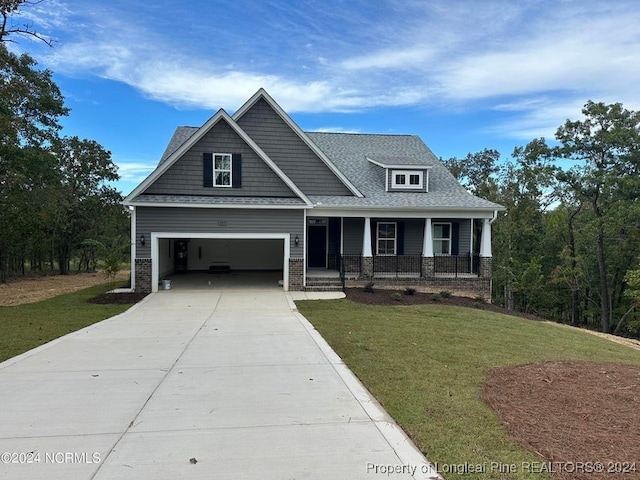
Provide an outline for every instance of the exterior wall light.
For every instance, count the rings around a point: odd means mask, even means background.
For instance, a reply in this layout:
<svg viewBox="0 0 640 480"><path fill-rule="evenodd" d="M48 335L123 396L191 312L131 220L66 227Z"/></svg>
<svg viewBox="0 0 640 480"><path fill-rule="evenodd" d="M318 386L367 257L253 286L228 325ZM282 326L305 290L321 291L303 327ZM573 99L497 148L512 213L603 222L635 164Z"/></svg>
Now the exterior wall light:
<svg viewBox="0 0 640 480"><path fill-rule="evenodd" d="M141 234L140 237L140 243L143 247L145 245L146 241L144 234Z"/></svg>

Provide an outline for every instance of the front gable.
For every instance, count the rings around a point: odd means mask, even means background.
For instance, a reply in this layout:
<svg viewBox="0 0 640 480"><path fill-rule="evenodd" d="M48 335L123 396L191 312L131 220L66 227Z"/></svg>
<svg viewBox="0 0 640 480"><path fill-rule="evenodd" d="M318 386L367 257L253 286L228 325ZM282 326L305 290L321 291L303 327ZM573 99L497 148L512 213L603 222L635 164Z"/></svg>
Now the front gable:
<svg viewBox="0 0 640 480"><path fill-rule="evenodd" d="M227 122L222 120L215 125L178 159L156 180L145 190L144 194L163 195L235 196L278 197L294 197L298 196L291 189L230 126ZM226 177L227 173L221 170L228 155L228 183ZM219 168L215 168L216 160Z"/></svg>
<svg viewBox="0 0 640 480"><path fill-rule="evenodd" d="M296 185L307 195L361 196L357 189L353 186L331 162L277 105L265 92L260 91L235 113L234 119L269 156Z"/></svg>
<svg viewBox="0 0 640 480"><path fill-rule="evenodd" d="M220 110L201 127L190 134L183 144L176 147L170 145L157 168L126 197L124 204L130 204L133 200L142 201L144 196L241 197L282 198L297 198L308 204L309 200L306 196L247 134L234 121L224 110Z"/></svg>

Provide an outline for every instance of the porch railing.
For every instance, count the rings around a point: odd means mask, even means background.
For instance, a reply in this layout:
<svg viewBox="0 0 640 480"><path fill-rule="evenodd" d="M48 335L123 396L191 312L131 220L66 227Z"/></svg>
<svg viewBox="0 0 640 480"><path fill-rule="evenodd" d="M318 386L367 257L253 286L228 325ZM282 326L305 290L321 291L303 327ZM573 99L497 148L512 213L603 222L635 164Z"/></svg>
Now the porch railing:
<svg viewBox="0 0 640 480"><path fill-rule="evenodd" d="M422 255L391 255L387 256L377 255L373 257L373 276L386 277L414 276L418 277L422 276Z"/></svg>
<svg viewBox="0 0 640 480"><path fill-rule="evenodd" d="M353 276L358 277L361 275L362 267L362 256L359 254L347 254L343 255L338 255L340 267L339 270L345 277Z"/></svg>
<svg viewBox="0 0 640 480"><path fill-rule="evenodd" d="M419 255L379 256L373 256L373 275L380 277L423 277L423 257ZM434 274L444 276L460 276L479 275L479 254L468 255L438 255L434 257ZM336 261L343 284L346 277L359 278L362 273L362 255L357 254L337 255Z"/></svg>
<svg viewBox="0 0 640 480"><path fill-rule="evenodd" d="M461 275L478 275L479 269L479 254L474 254L472 255L469 254L465 255L436 255L434 258L434 272L435 274L460 276Z"/></svg>

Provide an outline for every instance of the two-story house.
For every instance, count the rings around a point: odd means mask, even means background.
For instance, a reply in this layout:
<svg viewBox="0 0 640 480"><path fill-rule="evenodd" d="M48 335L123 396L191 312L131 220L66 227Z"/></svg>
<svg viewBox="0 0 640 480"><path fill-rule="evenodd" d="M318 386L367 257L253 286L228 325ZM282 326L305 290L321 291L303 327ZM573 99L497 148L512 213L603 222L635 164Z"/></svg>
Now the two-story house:
<svg viewBox="0 0 640 480"><path fill-rule="evenodd" d="M139 291L157 291L160 279L179 271L237 271L280 270L284 290L324 289L375 282L376 286L396 285L436 291L449 290L490 298L491 272L491 225L502 206L469 194L417 135L360 134L304 132L262 88L231 116L222 109L200 127L178 127L156 169L123 201L131 209L132 233L132 286Z"/></svg>

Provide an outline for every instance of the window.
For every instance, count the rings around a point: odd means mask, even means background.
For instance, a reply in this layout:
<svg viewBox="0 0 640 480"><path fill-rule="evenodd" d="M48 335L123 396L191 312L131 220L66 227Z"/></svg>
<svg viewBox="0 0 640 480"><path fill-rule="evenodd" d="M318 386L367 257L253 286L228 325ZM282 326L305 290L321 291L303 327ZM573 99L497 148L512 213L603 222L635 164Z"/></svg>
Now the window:
<svg viewBox="0 0 640 480"><path fill-rule="evenodd" d="M451 223L433 223L433 249L435 255L451 255Z"/></svg>
<svg viewBox="0 0 640 480"><path fill-rule="evenodd" d="M424 189L424 171L402 171L394 170L392 173L392 183L391 187L397 189Z"/></svg>
<svg viewBox="0 0 640 480"><path fill-rule="evenodd" d="M396 255L396 244L397 226L396 222L379 222L377 225L377 255Z"/></svg>
<svg viewBox="0 0 640 480"><path fill-rule="evenodd" d="M232 158L231 154L214 154L213 159L214 163L213 168L213 178L214 180L213 185L219 187L221 186L228 187L232 186Z"/></svg>

